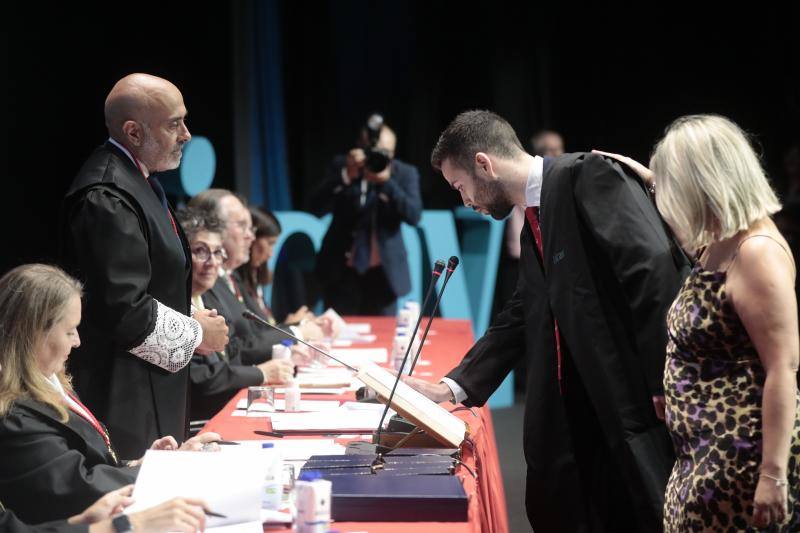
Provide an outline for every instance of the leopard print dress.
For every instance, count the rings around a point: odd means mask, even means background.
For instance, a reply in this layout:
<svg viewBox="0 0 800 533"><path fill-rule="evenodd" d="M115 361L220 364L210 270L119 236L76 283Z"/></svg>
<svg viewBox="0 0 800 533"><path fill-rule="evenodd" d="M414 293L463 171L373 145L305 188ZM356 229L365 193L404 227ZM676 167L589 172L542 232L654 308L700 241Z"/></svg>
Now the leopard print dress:
<svg viewBox="0 0 800 533"><path fill-rule="evenodd" d="M714 531L756 531L750 525L761 457L761 406L765 373L756 350L725 292L726 272L704 271L698 264L690 274L668 312L667 323L669 337L664 382L667 403L666 418L677 456L666 490L664 518L666 532ZM788 469L789 524L768 531L800 532L800 397L798 397Z"/></svg>

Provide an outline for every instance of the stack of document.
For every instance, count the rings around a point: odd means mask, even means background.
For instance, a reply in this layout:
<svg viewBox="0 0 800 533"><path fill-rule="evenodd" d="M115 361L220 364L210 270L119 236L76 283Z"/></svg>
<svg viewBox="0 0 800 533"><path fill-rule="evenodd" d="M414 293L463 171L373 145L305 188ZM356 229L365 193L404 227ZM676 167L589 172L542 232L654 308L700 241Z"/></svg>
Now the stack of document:
<svg viewBox="0 0 800 533"><path fill-rule="evenodd" d="M261 491L269 463L261 449L230 446L238 449L231 453L211 453L153 450L147 451L135 484L133 495L135 502L124 511L128 514L143 510L177 497L201 498L209 504L210 510L225 517L207 517L207 527L238 525L246 529L254 524L261 525Z"/></svg>

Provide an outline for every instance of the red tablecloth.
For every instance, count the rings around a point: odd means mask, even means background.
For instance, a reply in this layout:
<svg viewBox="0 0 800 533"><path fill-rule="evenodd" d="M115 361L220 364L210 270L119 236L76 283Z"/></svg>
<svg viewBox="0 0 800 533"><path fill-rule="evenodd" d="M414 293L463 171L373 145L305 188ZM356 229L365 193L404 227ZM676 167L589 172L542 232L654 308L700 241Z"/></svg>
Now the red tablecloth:
<svg viewBox="0 0 800 533"><path fill-rule="evenodd" d="M470 409L446 403L442 404L468 423L470 428L469 442L462 445L462 459L477 475L477 480L463 467L459 467L456 474L462 482L469 499L469 522L438 522L434 523L418 522L335 522L330 528L344 532L407 532L413 529L434 532L491 532L504 533L508 531L506 504L491 416L488 407ZM428 379L438 379L457 364L473 342L474 338L469 321L436 319L430 332L420 360L431 362L428 366L418 362L414 375ZM227 440L263 439L267 438L256 434L254 430L271 430L271 422L264 418L232 417L232 413L238 400L246 396L246 391L241 391L223 410L208 422L203 431L213 431L221 434ZM386 347L390 349L395 323L394 318L362 317L348 317L349 322L370 322L377 342L363 347ZM352 391L340 396L303 394L303 399L323 399L354 400Z"/></svg>

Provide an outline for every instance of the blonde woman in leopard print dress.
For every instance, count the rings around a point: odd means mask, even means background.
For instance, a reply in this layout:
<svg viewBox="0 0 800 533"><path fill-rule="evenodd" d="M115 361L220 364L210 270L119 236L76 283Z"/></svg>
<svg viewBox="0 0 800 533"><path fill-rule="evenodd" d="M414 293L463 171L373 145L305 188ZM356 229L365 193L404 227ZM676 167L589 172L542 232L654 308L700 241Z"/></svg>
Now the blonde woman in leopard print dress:
<svg viewBox="0 0 800 533"><path fill-rule="evenodd" d="M798 355L798 316L794 289L796 270L788 245L769 217L781 208L744 133L732 122L720 116L700 115L684 117L672 123L655 149L650 170L629 159L620 157L656 188L656 205L687 251L699 251L696 264L668 312L667 323L669 338L665 371L666 419L678 457L666 490L664 515L666 532L709 531L800 531L800 400L797 383Z"/></svg>

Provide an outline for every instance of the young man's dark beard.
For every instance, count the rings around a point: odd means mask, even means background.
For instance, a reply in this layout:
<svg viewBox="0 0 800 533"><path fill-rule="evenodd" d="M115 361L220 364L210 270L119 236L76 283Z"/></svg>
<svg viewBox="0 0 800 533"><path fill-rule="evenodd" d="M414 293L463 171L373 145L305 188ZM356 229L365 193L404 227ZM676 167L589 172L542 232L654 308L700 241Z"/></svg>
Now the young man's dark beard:
<svg viewBox="0 0 800 533"><path fill-rule="evenodd" d="M474 177L476 185L476 201L485 208L494 219L498 220L502 220L507 217L515 205L509 198L504 186L501 181L486 182Z"/></svg>

